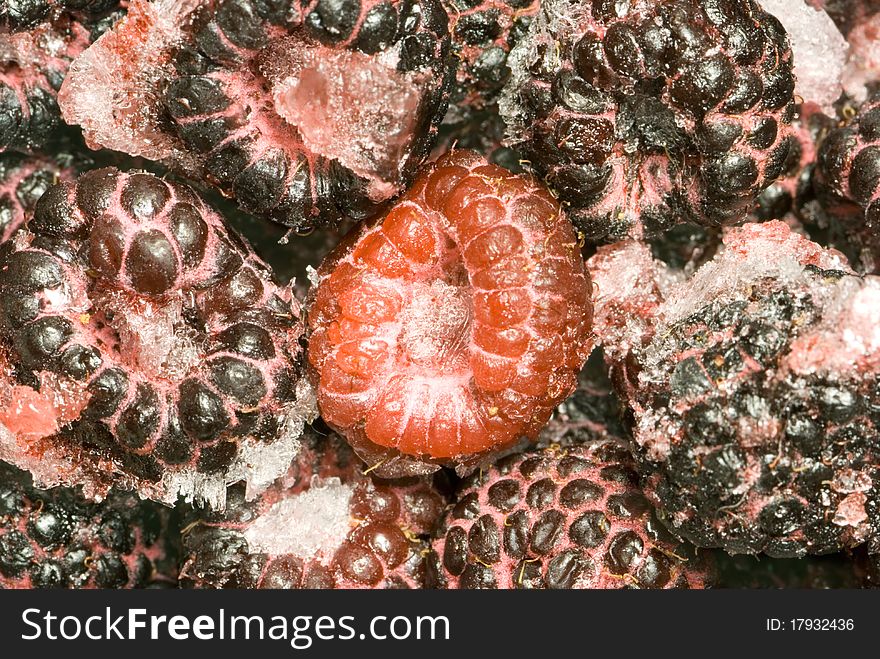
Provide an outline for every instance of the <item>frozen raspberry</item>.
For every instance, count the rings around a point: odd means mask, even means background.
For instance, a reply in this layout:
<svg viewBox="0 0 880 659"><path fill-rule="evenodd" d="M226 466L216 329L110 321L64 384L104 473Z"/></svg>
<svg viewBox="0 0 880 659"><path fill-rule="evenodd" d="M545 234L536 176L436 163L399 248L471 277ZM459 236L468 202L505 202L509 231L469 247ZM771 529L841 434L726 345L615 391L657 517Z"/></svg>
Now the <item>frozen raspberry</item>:
<svg viewBox="0 0 880 659"><path fill-rule="evenodd" d="M10 238L12 234L24 224L26 217L32 213L37 202L46 190L60 180L70 180L73 175L73 170L62 161L44 156L28 156L9 152L0 154L0 242L4 242Z"/></svg>
<svg viewBox="0 0 880 659"><path fill-rule="evenodd" d="M613 442L563 448L558 445L505 458L487 471L474 474L463 485L456 502L448 512L429 561L429 586L470 589L554 588L603 589L636 588L703 588L707 579L706 567L684 557L685 548L675 541L654 518L651 505L637 487L638 479L626 450Z"/></svg>
<svg viewBox="0 0 880 659"><path fill-rule="evenodd" d="M40 486L85 484L87 496L99 495L115 482L138 489L141 495L173 503L178 493L222 507L226 484L244 478L253 489L268 486L288 465L297 448L303 421L313 416L313 395L301 372L299 306L289 288L275 285L265 265L189 188L146 174L126 174L103 168L47 190L24 229L0 248L0 334L6 362L0 380L0 457L32 471Z"/></svg>
<svg viewBox="0 0 880 659"><path fill-rule="evenodd" d="M60 95L66 121L82 125L91 143L173 163L188 175L198 175L235 199L244 210L301 230L318 224L333 225L341 215L362 219L404 188L428 153L445 109L452 68L446 14L436 0L327 0L264 2L253 0L135 0L127 17L76 61Z"/></svg>
<svg viewBox="0 0 880 659"><path fill-rule="evenodd" d="M27 473L0 462L0 588L141 588L149 586L174 586L177 577L179 529L172 511L156 504L140 501L130 493L114 493L101 503L90 503L70 488L35 489Z"/></svg>
<svg viewBox="0 0 880 659"><path fill-rule="evenodd" d="M787 225L776 221L729 230L720 253L689 278L642 257L640 278L616 278L610 253L588 263L597 286L596 331L613 363L614 377L634 411L634 446L648 492L672 530L701 547L722 547L732 553L765 553L778 558L827 553L858 545L878 533L878 439L880 435L880 279L855 277L842 256L793 233ZM635 247L628 245L618 259L633 264Z"/></svg>
<svg viewBox="0 0 880 659"><path fill-rule="evenodd" d="M427 169L384 219L364 226L345 241L321 267L308 318L310 332L309 359L318 387L318 403L325 421L343 433L378 476L390 477L435 471L439 464L473 466L492 452L512 445L523 437L534 438L555 407L575 389L577 374L591 350L590 284L573 229L550 194L533 178L514 175L470 152L452 152Z"/></svg>
<svg viewBox="0 0 880 659"><path fill-rule="evenodd" d="M781 173L789 150L794 84L788 40L779 22L751 0L651 0L575 2L568 0L549 0L535 19L529 36L523 38L507 59L514 73L499 102L512 142L559 196L574 223L590 238L609 240L657 233L683 220L712 226L742 221L757 195Z"/></svg>
<svg viewBox="0 0 880 659"><path fill-rule="evenodd" d="M425 539L442 513L445 501L427 480L414 479L401 483L375 481L361 473L362 464L339 436L320 437L312 433L287 476L254 502L245 503L240 486L230 489L230 506L225 514L198 515L183 536L186 559L180 575L183 586L210 588L422 588L423 562L427 547Z"/></svg>

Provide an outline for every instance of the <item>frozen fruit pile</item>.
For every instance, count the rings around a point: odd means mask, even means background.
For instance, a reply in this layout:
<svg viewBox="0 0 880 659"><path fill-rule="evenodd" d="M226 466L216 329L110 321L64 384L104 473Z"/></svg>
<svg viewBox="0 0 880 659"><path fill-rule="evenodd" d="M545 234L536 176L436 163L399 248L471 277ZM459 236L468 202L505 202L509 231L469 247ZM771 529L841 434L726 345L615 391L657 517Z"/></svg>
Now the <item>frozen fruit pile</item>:
<svg viewBox="0 0 880 659"><path fill-rule="evenodd" d="M877 586L880 561L880 3L857 0L0 0L0 588L62 587L560 589Z"/></svg>

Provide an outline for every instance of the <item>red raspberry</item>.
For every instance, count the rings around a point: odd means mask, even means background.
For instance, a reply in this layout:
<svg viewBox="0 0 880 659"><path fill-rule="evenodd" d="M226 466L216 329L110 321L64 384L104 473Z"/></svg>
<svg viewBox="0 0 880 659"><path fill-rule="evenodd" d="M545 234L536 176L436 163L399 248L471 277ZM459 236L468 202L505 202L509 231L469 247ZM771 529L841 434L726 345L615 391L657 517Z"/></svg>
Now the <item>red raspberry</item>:
<svg viewBox="0 0 880 659"><path fill-rule="evenodd" d="M489 470L479 472L465 482L433 546L434 553L429 560L429 586L452 588L556 588L601 589L636 588L703 588L709 573L699 561L688 562L684 555L687 550L673 539L655 519L651 505L637 487L638 479L628 454L621 446L608 440L587 446L551 447L504 458Z"/></svg>
<svg viewBox="0 0 880 659"><path fill-rule="evenodd" d="M312 416L312 393L300 375L300 308L289 289L276 286L263 262L188 188L145 174L124 174L112 169L100 169L46 191L26 227L0 249L0 333L7 362L0 388L4 408L0 414L0 456L32 471L41 484L86 484L88 494L102 494L116 479L140 489L141 494L173 503L178 492L222 506L225 484L244 477L252 487L267 486L290 463L304 419Z"/></svg>
<svg viewBox="0 0 880 659"><path fill-rule="evenodd" d="M180 574L183 586L206 588L421 588L423 583L424 557L427 552L426 537L442 513L445 502L427 479L413 479L403 482L378 482L361 473L362 465L339 436L320 437L310 432L303 449L286 476L254 502L245 502L241 486L230 488L229 509L223 514L194 515L183 540L186 559Z"/></svg>
<svg viewBox="0 0 880 659"><path fill-rule="evenodd" d="M514 175L470 152L452 152L424 172L411 189L383 220L361 227L321 267L308 320L311 333L309 359L319 390L319 405L324 419L346 436L361 456L383 477L435 471L438 464L473 465L487 453L509 446L522 437L534 438L557 404L574 390L577 374L591 349L590 284L573 229L550 194L532 178Z"/></svg>
<svg viewBox="0 0 880 659"><path fill-rule="evenodd" d="M446 14L436 0L324 0L265 2L254 0L136 0L126 18L77 60L59 96L67 123L81 124L90 142L152 159L168 161L189 175L198 176L235 199L244 210L300 230L337 223L341 215L360 219L376 212L378 206L404 189L429 151L445 109L452 70Z"/></svg>

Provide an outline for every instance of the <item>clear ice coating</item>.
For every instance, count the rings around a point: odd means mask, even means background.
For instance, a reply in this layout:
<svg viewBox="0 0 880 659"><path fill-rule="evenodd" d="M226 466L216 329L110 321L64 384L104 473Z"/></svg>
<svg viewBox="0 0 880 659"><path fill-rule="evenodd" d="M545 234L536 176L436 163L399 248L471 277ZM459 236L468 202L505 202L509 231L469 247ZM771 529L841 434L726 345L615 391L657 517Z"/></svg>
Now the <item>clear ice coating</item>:
<svg viewBox="0 0 880 659"><path fill-rule="evenodd" d="M824 10L811 7L803 0L759 0L762 7L781 22L789 36L794 58L794 73L796 77L796 91L805 101L818 103L827 113L834 114L833 105L843 90L842 81L849 54L849 45L832 20Z"/></svg>
<svg viewBox="0 0 880 659"><path fill-rule="evenodd" d="M350 505L353 489L351 485L342 483L338 478L330 478L323 482L315 481L308 490L284 499L274 505L245 530L244 534L251 553L262 552L271 556L294 555L304 560L316 559L325 562L330 559L349 534L351 523Z"/></svg>
<svg viewBox="0 0 880 659"><path fill-rule="evenodd" d="M857 101L861 102L865 100L867 96L866 85L877 80L880 75L880 13L877 13L854 27L848 35L848 39L851 49L849 61L844 74L843 83L846 92Z"/></svg>
<svg viewBox="0 0 880 659"><path fill-rule="evenodd" d="M159 128L158 105L155 93L168 71L168 53L174 45L180 42L195 10L204 3L200 0L133 0L126 15L114 28L103 35L73 62L59 92L58 98L64 120L69 124L82 126L88 144L93 148L103 147L154 160L172 159L185 161L185 156Z"/></svg>
<svg viewBox="0 0 880 659"><path fill-rule="evenodd" d="M395 183L383 180L387 173L397 171L414 130L426 74L397 72L400 46L376 55L367 55L356 51L336 50L306 44L297 39L289 39L274 47L262 67L266 78L273 81L273 101L277 114L297 129L308 149L329 159L335 159L370 182L370 195L375 201L387 198L397 191Z"/></svg>

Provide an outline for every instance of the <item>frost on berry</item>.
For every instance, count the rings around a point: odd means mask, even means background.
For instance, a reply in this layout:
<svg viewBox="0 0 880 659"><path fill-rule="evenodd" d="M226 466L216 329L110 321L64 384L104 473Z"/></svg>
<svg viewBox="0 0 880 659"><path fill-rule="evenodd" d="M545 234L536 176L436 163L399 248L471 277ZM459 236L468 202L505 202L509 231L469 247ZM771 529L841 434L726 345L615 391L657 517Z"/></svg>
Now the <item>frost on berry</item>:
<svg viewBox="0 0 880 659"><path fill-rule="evenodd" d="M255 501L246 503L238 486L231 488L227 512L196 515L184 537L185 562L180 577L184 586L207 588L422 588L426 537L443 511L445 501L428 480L418 479L396 482L374 480L360 472L363 466L340 436L309 433L302 450L287 475Z"/></svg>
<svg viewBox="0 0 880 659"><path fill-rule="evenodd" d="M544 3L531 28L507 58L513 73L499 104L508 127L510 142L558 194L572 220L589 238L610 240L658 233L681 221L690 221L710 226L742 221L758 194L781 173L789 148L794 86L791 51L782 25L751 0L720 1L676 0L636 0L629 2L552 0Z"/></svg>
<svg viewBox="0 0 880 659"><path fill-rule="evenodd" d="M0 32L0 152L9 149L29 150L41 147L53 136L60 122L56 93L73 59L87 47L90 39L89 31L83 24L71 21L59 21L55 23L45 23L27 32L9 33Z"/></svg>
<svg viewBox="0 0 880 659"><path fill-rule="evenodd" d="M551 446L545 449L506 457L488 470L477 472L464 482L433 544L429 564L429 586L448 588L477 589L536 589L703 588L708 580L707 566L693 557L688 561L686 547L672 538L655 517L651 505L638 488L638 479L625 448L608 439L587 445Z"/></svg>
<svg viewBox="0 0 880 659"><path fill-rule="evenodd" d="M732 553L766 553L779 558L829 553L870 540L877 531L877 441L880 436L880 324L880 278L855 276L842 256L793 233L787 225L776 221L729 230L718 255L691 275L671 284L660 265L635 288L632 301L613 299L606 254L589 262L599 296L595 301L598 335L614 362L618 383L634 412L634 445L647 490L673 530L702 547L722 547Z"/></svg>
<svg viewBox="0 0 880 659"><path fill-rule="evenodd" d="M5 242L23 225L26 219L33 211L38 200L46 190L60 180L70 180L75 172L60 158L52 158L40 155L25 155L8 152L0 155L0 242Z"/></svg>
<svg viewBox="0 0 880 659"><path fill-rule="evenodd" d="M154 503L140 501L131 493L114 492L102 503L91 503L71 488L36 489L27 473L0 462L0 588L136 588L176 585L179 554L179 532L176 515L172 511Z"/></svg>
<svg viewBox="0 0 880 659"><path fill-rule="evenodd" d="M815 202L801 213L806 216L805 221L837 230L847 238L864 269L870 272L880 271L880 96L876 92L854 114L850 122L830 132L820 145L817 162L812 179Z"/></svg>
<svg viewBox="0 0 880 659"><path fill-rule="evenodd" d="M87 496L102 496L114 482L137 490L143 496L174 503L178 494L222 508L227 483L246 480L251 496L284 472L297 449L303 423L314 416L313 393L301 373L299 305L289 288L276 285L263 262L189 188L145 174L123 174L113 169L97 169L72 182L55 185L42 196L26 226L0 248L0 335L4 350L0 388L0 458L30 470L40 486L83 484Z"/></svg>
<svg viewBox="0 0 880 659"><path fill-rule="evenodd" d="M825 10L811 7L808 0L760 0L761 7L779 20L788 34L793 55L793 72L796 80L795 91L805 102L817 103L826 113L833 114L833 106L843 92L842 81L849 56L849 45L832 19Z"/></svg>
<svg viewBox="0 0 880 659"><path fill-rule="evenodd" d="M555 407L575 389L577 374L591 350L589 284L574 230L549 193L532 178L514 175L470 152L453 152L425 171L410 190L383 219L362 227L342 244L321 267L308 316L310 335L309 356L323 418L345 436L377 474L388 477L435 471L439 464L473 465L487 453L508 447L524 437L534 438Z"/></svg>
<svg viewBox="0 0 880 659"><path fill-rule="evenodd" d="M67 123L81 124L90 143L170 163L189 174L193 173L235 199L242 209L300 230L336 223L341 216L363 218L403 189L428 153L447 102L447 88L452 75L446 14L435 0L381 2L370 0L263 3L249 0L134 0L127 17L76 61L59 96Z"/></svg>

